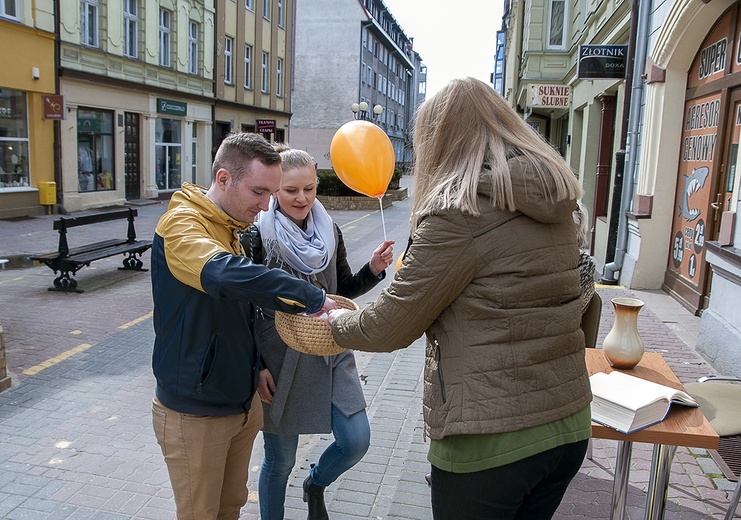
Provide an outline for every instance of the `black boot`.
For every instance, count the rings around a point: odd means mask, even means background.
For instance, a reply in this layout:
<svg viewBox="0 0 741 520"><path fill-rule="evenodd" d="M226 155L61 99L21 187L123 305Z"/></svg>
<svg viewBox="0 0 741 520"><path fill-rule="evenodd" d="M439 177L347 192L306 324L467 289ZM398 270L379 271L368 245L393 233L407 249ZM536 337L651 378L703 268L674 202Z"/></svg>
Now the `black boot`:
<svg viewBox="0 0 741 520"><path fill-rule="evenodd" d="M308 503L308 520L329 520L328 514L324 502L324 491L325 487L319 486L312 481L311 476L308 476L303 483L303 501Z"/></svg>

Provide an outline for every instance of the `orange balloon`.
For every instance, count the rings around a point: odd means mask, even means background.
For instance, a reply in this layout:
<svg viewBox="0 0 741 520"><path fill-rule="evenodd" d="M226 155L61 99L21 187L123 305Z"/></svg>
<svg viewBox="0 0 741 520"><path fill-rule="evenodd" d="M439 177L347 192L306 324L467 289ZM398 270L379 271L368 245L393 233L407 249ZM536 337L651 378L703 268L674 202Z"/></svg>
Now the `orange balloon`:
<svg viewBox="0 0 741 520"><path fill-rule="evenodd" d="M403 261L405 254L403 251L398 257L397 261L395 265L395 270L397 271L402 267Z"/></svg>
<svg viewBox="0 0 741 520"><path fill-rule="evenodd" d="M382 198L386 191L394 171L395 159L393 147L389 138L381 128L368 121L357 120L346 123L339 128L332 139L330 147L330 160L335 171L344 184L353 190L371 197Z"/></svg>

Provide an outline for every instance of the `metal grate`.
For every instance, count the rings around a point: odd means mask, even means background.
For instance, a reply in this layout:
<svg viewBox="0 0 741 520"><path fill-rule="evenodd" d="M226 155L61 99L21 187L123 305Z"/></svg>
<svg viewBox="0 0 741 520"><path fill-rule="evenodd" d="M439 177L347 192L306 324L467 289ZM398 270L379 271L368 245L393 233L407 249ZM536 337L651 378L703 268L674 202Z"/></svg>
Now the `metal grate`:
<svg viewBox="0 0 741 520"><path fill-rule="evenodd" d="M711 451L712 456L723 472L726 478L734 482L738 481L739 475L741 472L741 435L736 436L721 437L717 452Z"/></svg>

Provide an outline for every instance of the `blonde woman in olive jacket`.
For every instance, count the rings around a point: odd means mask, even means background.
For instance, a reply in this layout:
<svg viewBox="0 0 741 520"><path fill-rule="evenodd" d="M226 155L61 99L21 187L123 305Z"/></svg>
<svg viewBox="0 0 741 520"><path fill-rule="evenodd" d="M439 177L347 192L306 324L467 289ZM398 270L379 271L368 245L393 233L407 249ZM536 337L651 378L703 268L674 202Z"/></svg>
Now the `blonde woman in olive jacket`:
<svg viewBox="0 0 741 520"><path fill-rule="evenodd" d="M572 214L581 191L574 176L561 157L529 127L488 84L470 78L453 81L421 106L415 124L415 190L411 243L392 284L371 305L360 311L330 311L333 338L342 346L369 351L390 351L408 346L422 334L426 335L424 406L425 429L430 445L432 507L434 519L498 518L550 519L583 460L590 434L590 390L584 355L584 337L580 327L579 249Z"/></svg>

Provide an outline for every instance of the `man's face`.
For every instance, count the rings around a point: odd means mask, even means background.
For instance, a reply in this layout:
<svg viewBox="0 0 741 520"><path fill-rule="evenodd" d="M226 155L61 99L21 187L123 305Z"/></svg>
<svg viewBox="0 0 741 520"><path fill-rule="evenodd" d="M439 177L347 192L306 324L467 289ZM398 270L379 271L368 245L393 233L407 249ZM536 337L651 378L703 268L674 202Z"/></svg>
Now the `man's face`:
<svg viewBox="0 0 741 520"><path fill-rule="evenodd" d="M276 192L280 188L281 176L281 168L280 163L272 165L266 165L254 158L246 167L246 173L235 183L231 175L224 185L222 197L218 202L224 212L233 218L241 222L252 223L260 210L267 211L271 194Z"/></svg>

